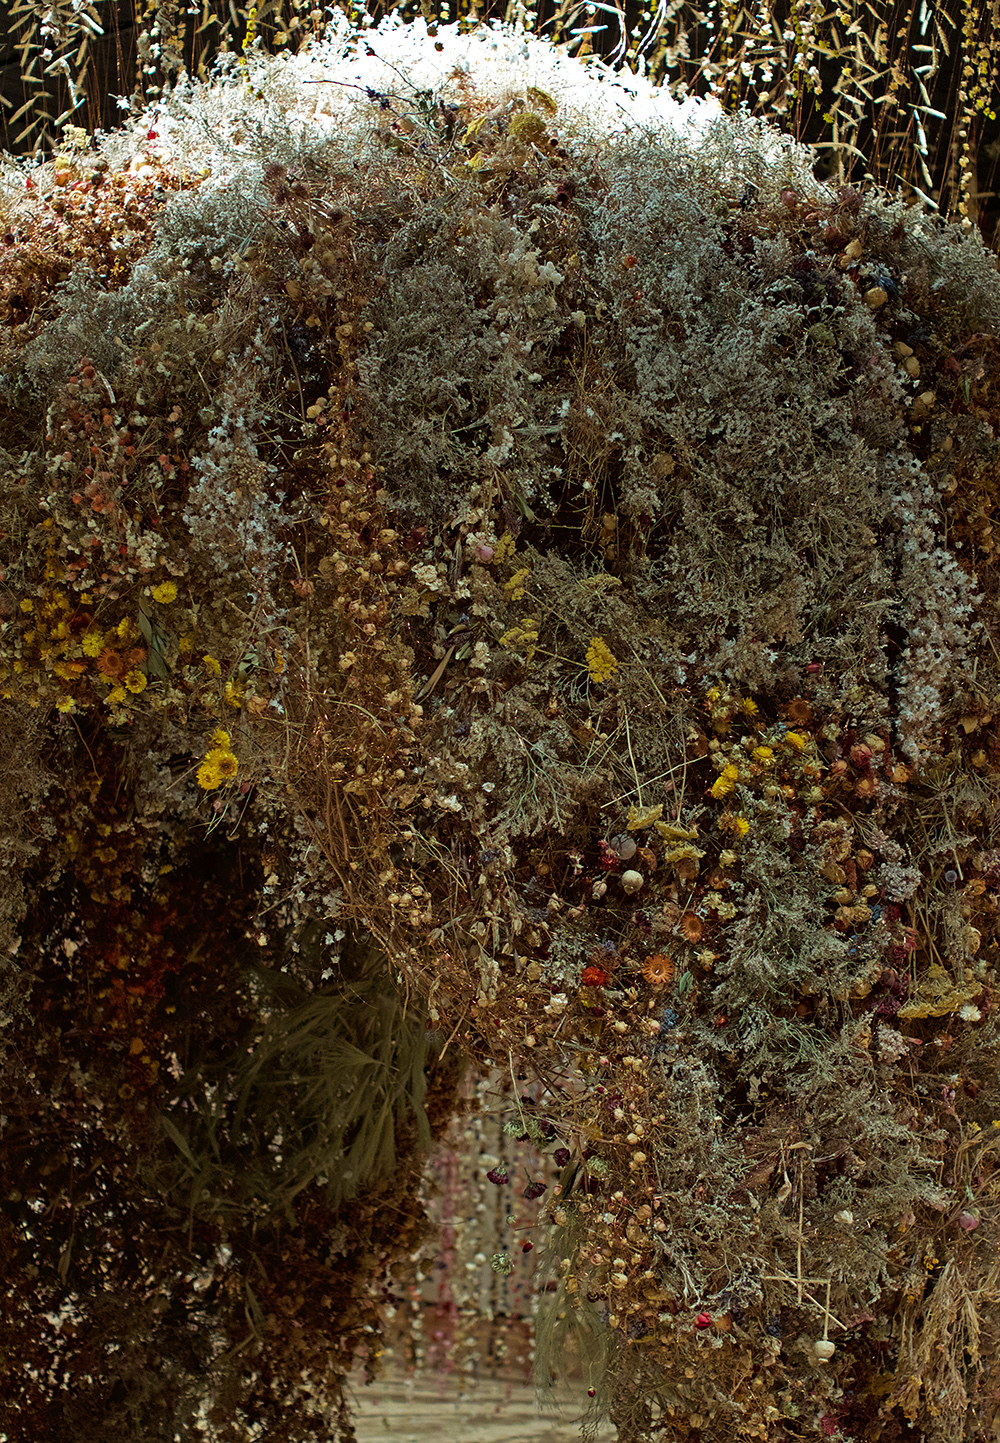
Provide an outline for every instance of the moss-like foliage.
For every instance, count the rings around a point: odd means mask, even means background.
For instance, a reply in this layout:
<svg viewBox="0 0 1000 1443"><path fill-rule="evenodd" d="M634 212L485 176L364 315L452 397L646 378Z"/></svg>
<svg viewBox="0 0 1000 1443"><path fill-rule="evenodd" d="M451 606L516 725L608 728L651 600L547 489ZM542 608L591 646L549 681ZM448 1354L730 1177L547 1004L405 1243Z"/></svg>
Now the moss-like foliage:
<svg viewBox="0 0 1000 1443"><path fill-rule="evenodd" d="M288 1271L336 1299L341 1337L303 1337L307 1386L340 1407L338 1376L363 1336L359 1301L419 1226L413 1168L450 1098L456 1051L543 1084L548 1141L566 1166L550 1212L553 1294L538 1331L541 1383L575 1329L603 1370L588 1422L609 1411L622 1438L987 1438L995 1412L1000 1121L995 1020L1000 676L994 539L1000 282L979 240L879 194L817 186L806 155L757 122L673 110L499 30L439 39L391 27L366 41L334 27L328 50L178 88L135 127L7 185L0 402L4 607L1 687L13 745L5 823L10 851L8 1075L21 1100L2 1151L11 1283L4 1368L22 1347L100 1379L78 1339L103 1328L104 1277L152 1308L198 1266L228 1298L201 1341L255 1349L252 1380L211 1360L178 1364L185 1388L162 1402L165 1429L209 1395L224 1438L299 1375L275 1338ZM101 1259L102 1205L83 1229L78 1178L101 1177L137 1257ZM50 1374L24 1387L10 1436L40 1438L69 1405ZM26 1278L81 1320L71 1338L27 1317ZM28 1155L44 1131L27 1099L43 1077L54 1171L42 1185ZM332 1292L330 1233L352 1252L350 1297ZM143 1207L173 1220L163 1258L144 1241ZM406 1224L394 1242L375 1212L392 1190ZM145 1372L130 1362L122 1405L137 1413Z"/></svg>

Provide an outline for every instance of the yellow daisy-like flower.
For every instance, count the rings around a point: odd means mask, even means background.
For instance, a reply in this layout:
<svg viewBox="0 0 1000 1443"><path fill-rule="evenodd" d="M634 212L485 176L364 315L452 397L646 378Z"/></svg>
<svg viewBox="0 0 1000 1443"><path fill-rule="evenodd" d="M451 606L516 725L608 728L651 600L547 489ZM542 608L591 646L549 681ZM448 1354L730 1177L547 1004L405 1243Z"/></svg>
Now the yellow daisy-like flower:
<svg viewBox="0 0 1000 1443"><path fill-rule="evenodd" d="M20 603L20 610L25 613L30 613L34 611L34 602L29 598L23 598Z"/></svg>
<svg viewBox="0 0 1000 1443"><path fill-rule="evenodd" d="M753 758L760 763L764 765L768 765L773 761L774 755L773 749L767 746L758 746L752 752Z"/></svg>
<svg viewBox="0 0 1000 1443"><path fill-rule="evenodd" d="M226 705L236 709L242 706L244 698L244 688L243 684L235 684L231 681L227 681L225 685L225 692L224 697Z"/></svg>
<svg viewBox="0 0 1000 1443"><path fill-rule="evenodd" d="M136 694L142 692L145 688L147 684L147 678L144 673L136 669L132 669L124 676L124 684L131 693Z"/></svg>
<svg viewBox="0 0 1000 1443"><path fill-rule="evenodd" d="M210 655L206 654L202 658L203 664L210 674L218 677L221 673L221 665L218 660Z"/></svg>
<svg viewBox="0 0 1000 1443"><path fill-rule="evenodd" d="M212 734L210 739L213 748L217 748L225 750L229 750L231 746L231 737L229 733L219 727Z"/></svg>
<svg viewBox="0 0 1000 1443"><path fill-rule="evenodd" d="M105 700L110 704L119 704L126 699L127 693L124 687L120 685L116 685L109 693Z"/></svg>
<svg viewBox="0 0 1000 1443"><path fill-rule="evenodd" d="M56 708L59 712L68 713L74 710L76 705L75 700L72 696L63 696L56 704Z"/></svg>
<svg viewBox="0 0 1000 1443"><path fill-rule="evenodd" d="M711 789L711 794L714 799L719 800L731 793L734 789L739 775L737 767L732 764L728 764L717 778Z"/></svg>
<svg viewBox="0 0 1000 1443"><path fill-rule="evenodd" d="M213 790L222 785L222 775L210 756L204 759L199 767L197 774L197 780L198 786L205 790Z"/></svg>
<svg viewBox="0 0 1000 1443"><path fill-rule="evenodd" d="M176 600L178 592L176 583L172 581L166 581L156 586L151 593L153 600L160 604L168 604Z"/></svg>
<svg viewBox="0 0 1000 1443"><path fill-rule="evenodd" d="M103 637L101 631L91 630L83 634L81 638L81 648L85 656L98 657L103 647Z"/></svg>
<svg viewBox="0 0 1000 1443"><path fill-rule="evenodd" d="M745 697L740 700L739 706L741 711L748 717L753 718L759 714L759 708L755 701L749 697Z"/></svg>
<svg viewBox="0 0 1000 1443"><path fill-rule="evenodd" d="M586 653L586 660L591 680L596 684L601 684L611 677L618 668L619 663L601 636L595 636L591 640Z"/></svg>
<svg viewBox="0 0 1000 1443"><path fill-rule="evenodd" d="M733 830L737 836L742 837L748 833L750 824L746 817L740 816L736 816L734 820Z"/></svg>
<svg viewBox="0 0 1000 1443"><path fill-rule="evenodd" d="M238 759L231 751L221 748L213 748L206 755L198 770L197 777L198 785L204 790L213 790L235 777L238 770Z"/></svg>
<svg viewBox="0 0 1000 1443"><path fill-rule="evenodd" d="M790 731L785 734L784 740L795 749L800 751L806 747L806 738L799 733Z"/></svg>

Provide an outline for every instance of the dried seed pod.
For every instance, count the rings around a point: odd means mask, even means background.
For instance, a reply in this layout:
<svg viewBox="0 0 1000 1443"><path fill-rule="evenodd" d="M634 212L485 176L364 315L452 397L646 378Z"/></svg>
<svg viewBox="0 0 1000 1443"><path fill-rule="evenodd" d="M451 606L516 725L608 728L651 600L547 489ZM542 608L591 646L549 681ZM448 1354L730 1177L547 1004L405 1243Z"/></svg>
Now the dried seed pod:
<svg viewBox="0 0 1000 1443"><path fill-rule="evenodd" d="M830 1360L836 1351L836 1345L827 1339L821 1339L815 1341L813 1345L813 1349L817 1362L824 1363Z"/></svg>
<svg viewBox="0 0 1000 1443"><path fill-rule="evenodd" d="M626 861L634 857L637 850L637 844L634 838L627 834L623 834L610 839L610 845L621 860Z"/></svg>
<svg viewBox="0 0 1000 1443"><path fill-rule="evenodd" d="M624 891L629 895L634 895L641 889L644 884L644 879L641 873L629 870L623 873L621 879Z"/></svg>

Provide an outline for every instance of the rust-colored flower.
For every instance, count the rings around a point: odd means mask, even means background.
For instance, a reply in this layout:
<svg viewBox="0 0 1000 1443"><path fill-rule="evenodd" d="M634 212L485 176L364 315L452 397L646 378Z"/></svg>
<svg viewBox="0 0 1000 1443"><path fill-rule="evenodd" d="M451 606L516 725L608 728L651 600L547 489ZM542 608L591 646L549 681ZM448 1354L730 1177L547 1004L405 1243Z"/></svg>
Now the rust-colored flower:
<svg viewBox="0 0 1000 1443"><path fill-rule="evenodd" d="M597 966L589 966L583 970L580 980L582 986L589 987L605 987L610 980L609 975L605 970Z"/></svg>
<svg viewBox="0 0 1000 1443"><path fill-rule="evenodd" d="M788 703L786 713L788 720L794 725L806 725L812 720L812 708L808 700L797 696Z"/></svg>
<svg viewBox="0 0 1000 1443"><path fill-rule="evenodd" d="M704 922L693 911L685 911L678 922L679 929L686 940L692 943L696 943L700 941L704 933Z"/></svg>
<svg viewBox="0 0 1000 1443"><path fill-rule="evenodd" d="M643 970L643 976L647 982L654 986L665 986L671 982L675 974L675 965L671 958L663 954L653 954L647 958Z"/></svg>
<svg viewBox="0 0 1000 1443"><path fill-rule="evenodd" d="M127 670L125 660L120 653L110 648L104 648L97 659L97 666L102 675L115 679L120 679Z"/></svg>

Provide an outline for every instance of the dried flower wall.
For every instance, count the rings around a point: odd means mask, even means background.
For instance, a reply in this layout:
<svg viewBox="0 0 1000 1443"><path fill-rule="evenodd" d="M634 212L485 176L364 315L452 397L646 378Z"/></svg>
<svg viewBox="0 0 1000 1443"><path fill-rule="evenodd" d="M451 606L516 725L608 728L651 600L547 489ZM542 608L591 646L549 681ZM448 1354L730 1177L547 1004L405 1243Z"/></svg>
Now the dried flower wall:
<svg viewBox="0 0 1000 1443"><path fill-rule="evenodd" d="M462 1065L510 1076L511 1124L550 1160L536 1180L545 1244L536 1356L543 1388L565 1348L588 1362L591 1424L610 1414L624 1443L661 1437L987 1439L997 1417L999 1113L995 992L998 889L997 398L1000 282L980 239L880 194L818 186L807 154L756 121L669 100L519 35L391 25L363 35L332 23L326 45L277 61L251 53L204 85L184 81L136 125L3 177L0 392L7 883L4 1365L9 1437L163 1436L350 1435L340 1387L351 1356L377 1357L393 1265L418 1250L421 1158L456 1110ZM518 1251L499 1246L494 1270L513 1275Z"/></svg>

